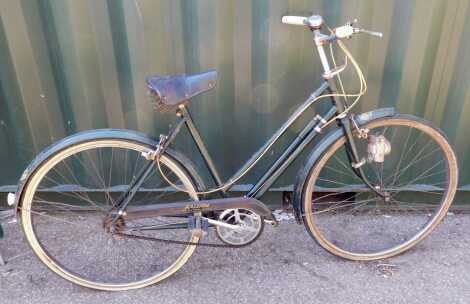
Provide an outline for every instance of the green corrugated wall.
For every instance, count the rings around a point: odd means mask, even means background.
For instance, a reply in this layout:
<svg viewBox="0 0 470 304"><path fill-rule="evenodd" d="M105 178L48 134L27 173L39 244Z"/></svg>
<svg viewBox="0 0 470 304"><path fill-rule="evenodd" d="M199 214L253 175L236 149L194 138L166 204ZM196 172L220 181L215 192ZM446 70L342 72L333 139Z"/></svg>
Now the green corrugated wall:
<svg viewBox="0 0 470 304"><path fill-rule="evenodd" d="M363 69L370 89L356 111L364 111L378 107L395 106L400 112L417 114L431 120L444 129L457 150L461 169L461 190L470 186L470 135L470 6L468 0L375 1L369 0L250 1L178 0L0 0L0 187L5 191L15 184L22 171L37 153L54 141L81 130L106 127L135 129L157 136L168 129L174 117L153 112L147 98L144 79L149 74L191 73L213 68L219 70L219 82L216 90L195 99L191 106L193 115L223 176L228 177L260 146L320 82L320 64L312 46L312 38L308 31L279 23L285 13L308 15L314 13L323 15L328 25L335 26L357 18L361 27L384 32L383 40L360 35L347 43ZM178 147L194 156L195 163L201 164L187 138L182 136ZM279 152L278 148L243 183L250 183ZM295 170L290 170L277 186L292 185ZM355 81L348 72L346 81Z"/></svg>

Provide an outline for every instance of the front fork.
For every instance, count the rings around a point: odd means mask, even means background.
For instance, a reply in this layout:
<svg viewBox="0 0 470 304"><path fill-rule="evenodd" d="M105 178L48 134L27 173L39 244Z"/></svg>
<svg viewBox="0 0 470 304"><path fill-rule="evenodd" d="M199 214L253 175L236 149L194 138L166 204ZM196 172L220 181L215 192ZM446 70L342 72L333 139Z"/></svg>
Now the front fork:
<svg viewBox="0 0 470 304"><path fill-rule="evenodd" d="M339 122L344 131L346 138L346 149L348 158L351 166L355 174L372 190L377 194L383 198L387 198L387 194L372 184L367 177L362 167L366 162L365 158L360 157L356 146L354 136L352 132L352 123L353 117L349 117L347 115L339 119ZM358 130L359 132L362 130ZM357 127L357 125L354 126Z"/></svg>

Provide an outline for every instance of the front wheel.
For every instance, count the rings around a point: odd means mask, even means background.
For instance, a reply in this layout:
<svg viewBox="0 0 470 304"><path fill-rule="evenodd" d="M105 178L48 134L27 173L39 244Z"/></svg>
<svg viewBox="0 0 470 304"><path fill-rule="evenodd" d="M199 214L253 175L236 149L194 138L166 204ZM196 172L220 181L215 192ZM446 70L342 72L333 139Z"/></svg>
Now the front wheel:
<svg viewBox="0 0 470 304"><path fill-rule="evenodd" d="M90 288L113 291L140 288L160 281L170 276L183 266L195 250L194 243L199 241L199 237L187 230L187 219L183 217L158 217L116 222L115 227L146 237L169 239L184 242L180 244L159 242L124 237L113 233L110 229L107 221L109 212L126 192L132 182L149 162L142 156L142 152L147 152L153 148L146 143L121 139L97 138L91 140L70 145L53 155L41 164L30 178L23 192L21 200L21 219L26 238L34 252L52 271L71 282ZM187 172L171 157L165 154L161 158L161 169L171 182L186 189L187 193L176 191L165 182L156 168L148 175L130 203L129 207L186 200L197 200L196 187Z"/></svg>
<svg viewBox="0 0 470 304"><path fill-rule="evenodd" d="M324 248L335 255L352 260L372 260L390 257L401 253L415 245L426 237L442 220L450 206L456 191L458 176L457 162L453 150L442 133L425 121L409 115L398 115L391 118L376 119L362 127L369 130L368 139L355 139L359 155L368 161L361 167L375 188L386 195L380 196L369 188L354 172L347 156L345 137L341 137L328 148L310 170L303 188L302 197L304 224L315 240ZM372 146L371 142L385 141L391 144L389 154L378 152L377 146Z"/></svg>

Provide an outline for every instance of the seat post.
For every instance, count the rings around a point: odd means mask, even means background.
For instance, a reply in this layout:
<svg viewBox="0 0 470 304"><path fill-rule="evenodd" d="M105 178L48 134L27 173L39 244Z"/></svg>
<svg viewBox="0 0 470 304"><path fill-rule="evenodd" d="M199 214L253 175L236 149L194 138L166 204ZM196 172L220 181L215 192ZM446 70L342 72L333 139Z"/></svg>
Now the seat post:
<svg viewBox="0 0 470 304"><path fill-rule="evenodd" d="M189 111L184 104L180 104L178 109L177 114L181 115L185 119L185 123L188 129L190 134L194 141L198 149L201 154L204 161L217 187L221 187L223 184L219 174L212 160L200 134L193 122L191 115ZM222 190L224 193L226 192Z"/></svg>

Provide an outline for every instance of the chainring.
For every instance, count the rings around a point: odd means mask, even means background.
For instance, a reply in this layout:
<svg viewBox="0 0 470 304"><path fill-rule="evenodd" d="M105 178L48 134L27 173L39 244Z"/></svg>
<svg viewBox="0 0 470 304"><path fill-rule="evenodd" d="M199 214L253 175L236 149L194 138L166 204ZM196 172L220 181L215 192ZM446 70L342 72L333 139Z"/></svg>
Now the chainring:
<svg viewBox="0 0 470 304"><path fill-rule="evenodd" d="M238 226L238 229L233 229L222 226L216 226L216 232L219 239L225 243L234 246L245 246L255 241L261 234L264 228L264 221L261 216L251 210L239 208L237 209L227 209L220 213L218 220L225 223Z"/></svg>

